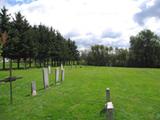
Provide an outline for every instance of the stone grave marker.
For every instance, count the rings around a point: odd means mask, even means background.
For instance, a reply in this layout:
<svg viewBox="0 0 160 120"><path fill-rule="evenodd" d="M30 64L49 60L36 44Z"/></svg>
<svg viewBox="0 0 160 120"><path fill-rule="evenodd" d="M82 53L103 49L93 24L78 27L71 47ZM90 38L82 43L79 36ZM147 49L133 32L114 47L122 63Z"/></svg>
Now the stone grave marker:
<svg viewBox="0 0 160 120"><path fill-rule="evenodd" d="M43 68L43 77L44 89L48 88L49 86L49 82L48 69L47 68Z"/></svg>
<svg viewBox="0 0 160 120"><path fill-rule="evenodd" d="M63 68L61 71L61 81L64 81L64 77L65 73Z"/></svg>
<svg viewBox="0 0 160 120"><path fill-rule="evenodd" d="M31 86L31 92L32 96L36 96L37 92L36 94L36 82L34 81L32 81Z"/></svg>
<svg viewBox="0 0 160 120"><path fill-rule="evenodd" d="M63 64L61 64L61 71L63 68Z"/></svg>
<svg viewBox="0 0 160 120"><path fill-rule="evenodd" d="M110 100L110 88L106 88L106 101L109 102Z"/></svg>
<svg viewBox="0 0 160 120"><path fill-rule="evenodd" d="M55 83L56 85L59 81L59 68L56 68L55 71Z"/></svg>
<svg viewBox="0 0 160 120"><path fill-rule="evenodd" d="M51 74L51 66L48 66L48 73Z"/></svg>
<svg viewBox="0 0 160 120"><path fill-rule="evenodd" d="M107 120L114 120L113 115L114 110L114 106L113 106L112 102L107 102L106 106L107 114Z"/></svg>

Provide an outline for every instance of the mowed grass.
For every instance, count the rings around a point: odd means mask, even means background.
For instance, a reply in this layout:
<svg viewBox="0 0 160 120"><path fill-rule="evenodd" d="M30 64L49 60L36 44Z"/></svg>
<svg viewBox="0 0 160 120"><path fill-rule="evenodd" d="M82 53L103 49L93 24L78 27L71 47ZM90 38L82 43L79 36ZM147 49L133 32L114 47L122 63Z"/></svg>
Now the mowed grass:
<svg viewBox="0 0 160 120"><path fill-rule="evenodd" d="M115 112L114 116L115 120L160 120L160 69L119 68L109 67L81 67L74 68L66 67L65 70L65 81L61 85L55 86L54 83L54 73L50 77L50 87L46 90L43 89L42 69L15 70L14 73L15 76L21 76L24 78L13 82L13 103L11 106L9 103L9 84L0 84L0 120L105 120L106 118L105 114L99 112L104 108L106 101L105 91L108 86L111 90L111 98L115 108ZM33 97L31 95L31 83L32 79L36 81L37 89L37 96ZM0 78L4 78L8 73L7 71L0 71ZM55 68L52 68L53 71Z"/></svg>

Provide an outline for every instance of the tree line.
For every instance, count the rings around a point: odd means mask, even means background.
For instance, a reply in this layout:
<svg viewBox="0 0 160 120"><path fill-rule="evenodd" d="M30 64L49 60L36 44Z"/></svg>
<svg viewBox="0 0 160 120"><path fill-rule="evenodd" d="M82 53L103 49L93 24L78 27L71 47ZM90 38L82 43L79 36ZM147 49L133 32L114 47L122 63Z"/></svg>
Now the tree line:
<svg viewBox="0 0 160 120"><path fill-rule="evenodd" d="M41 24L39 25L35 25L31 26L25 17L19 12L15 13L14 17L9 14L7 8L3 7L0 12L0 54L3 59L3 69L6 69L5 62L5 58L14 60L17 64L17 68L20 68L20 63L24 63L24 67L32 67L33 62L35 66L41 67L50 65L53 66L57 66L61 64L72 64L80 60L82 64L90 65L105 66L113 66L146 67L160 67L160 37L150 30L146 29L141 31L136 35L130 37L130 44L129 48L125 49L121 48L115 48L107 46L101 45L97 45L91 46L90 50L86 50L81 52L81 56L80 56L74 41L64 38L59 31Z"/></svg>
<svg viewBox="0 0 160 120"><path fill-rule="evenodd" d="M81 52L81 60L83 64L91 65L104 66L112 66L139 67L160 67L160 37L150 30L146 29L145 29L141 31L136 35L130 37L130 47L127 49L119 48L115 48L102 45L95 45L90 48L90 50L86 50Z"/></svg>
<svg viewBox="0 0 160 120"><path fill-rule="evenodd" d="M5 58L11 59L17 62L17 68L20 68L20 63L23 62L25 67L31 67L33 62L35 66L39 66L40 67L49 65L56 66L62 64L73 64L74 62L79 60L79 52L75 43L75 42L69 39L65 39L61 34L60 32L52 28L41 24L39 25L35 25L31 26L25 17L19 12L15 13L15 16L13 17L8 13L8 9L4 7L3 7L0 12L0 30L1 50L1 55L3 59L3 69L5 69Z"/></svg>

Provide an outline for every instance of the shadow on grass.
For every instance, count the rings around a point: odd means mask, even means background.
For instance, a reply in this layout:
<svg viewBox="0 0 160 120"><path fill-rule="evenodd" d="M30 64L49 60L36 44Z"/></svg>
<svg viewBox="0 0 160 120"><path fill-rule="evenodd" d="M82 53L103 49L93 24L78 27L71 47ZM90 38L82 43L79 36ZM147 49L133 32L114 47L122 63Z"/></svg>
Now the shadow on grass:
<svg viewBox="0 0 160 120"><path fill-rule="evenodd" d="M102 116L105 115L107 111L107 109L105 107L101 109L99 113L101 117Z"/></svg>
<svg viewBox="0 0 160 120"><path fill-rule="evenodd" d="M47 89L48 89L53 86L59 86L60 84L55 85L55 83L51 83ZM38 91L36 92L39 92L43 90L45 90L45 88L40 88L36 90ZM25 95L25 97L29 97L33 95L32 94L29 94Z"/></svg>

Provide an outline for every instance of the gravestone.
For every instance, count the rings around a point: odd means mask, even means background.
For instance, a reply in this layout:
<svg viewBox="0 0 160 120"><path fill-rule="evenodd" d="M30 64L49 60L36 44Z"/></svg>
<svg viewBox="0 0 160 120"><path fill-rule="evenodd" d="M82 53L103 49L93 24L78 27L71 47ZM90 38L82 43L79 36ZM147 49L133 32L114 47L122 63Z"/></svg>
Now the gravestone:
<svg viewBox="0 0 160 120"><path fill-rule="evenodd" d="M48 73L51 74L51 66L48 66Z"/></svg>
<svg viewBox="0 0 160 120"><path fill-rule="evenodd" d="M61 72L61 81L64 81L64 69L62 69Z"/></svg>
<svg viewBox="0 0 160 120"><path fill-rule="evenodd" d="M59 81L59 68L56 68L55 71L55 83L58 83Z"/></svg>
<svg viewBox="0 0 160 120"><path fill-rule="evenodd" d="M63 68L63 64L61 64L61 71Z"/></svg>
<svg viewBox="0 0 160 120"><path fill-rule="evenodd" d="M114 118L113 117L114 107L112 103L113 102L107 102L106 106L107 112L107 117L106 115L107 119L108 120L113 120Z"/></svg>
<svg viewBox="0 0 160 120"><path fill-rule="evenodd" d="M49 82L48 69L47 68L43 68L43 77L44 89L48 88L49 86Z"/></svg>
<svg viewBox="0 0 160 120"><path fill-rule="evenodd" d="M36 85L35 81L32 81L31 86L31 92L32 96L36 96Z"/></svg>
<svg viewBox="0 0 160 120"><path fill-rule="evenodd" d="M106 88L106 101L109 102L110 100L110 88Z"/></svg>

